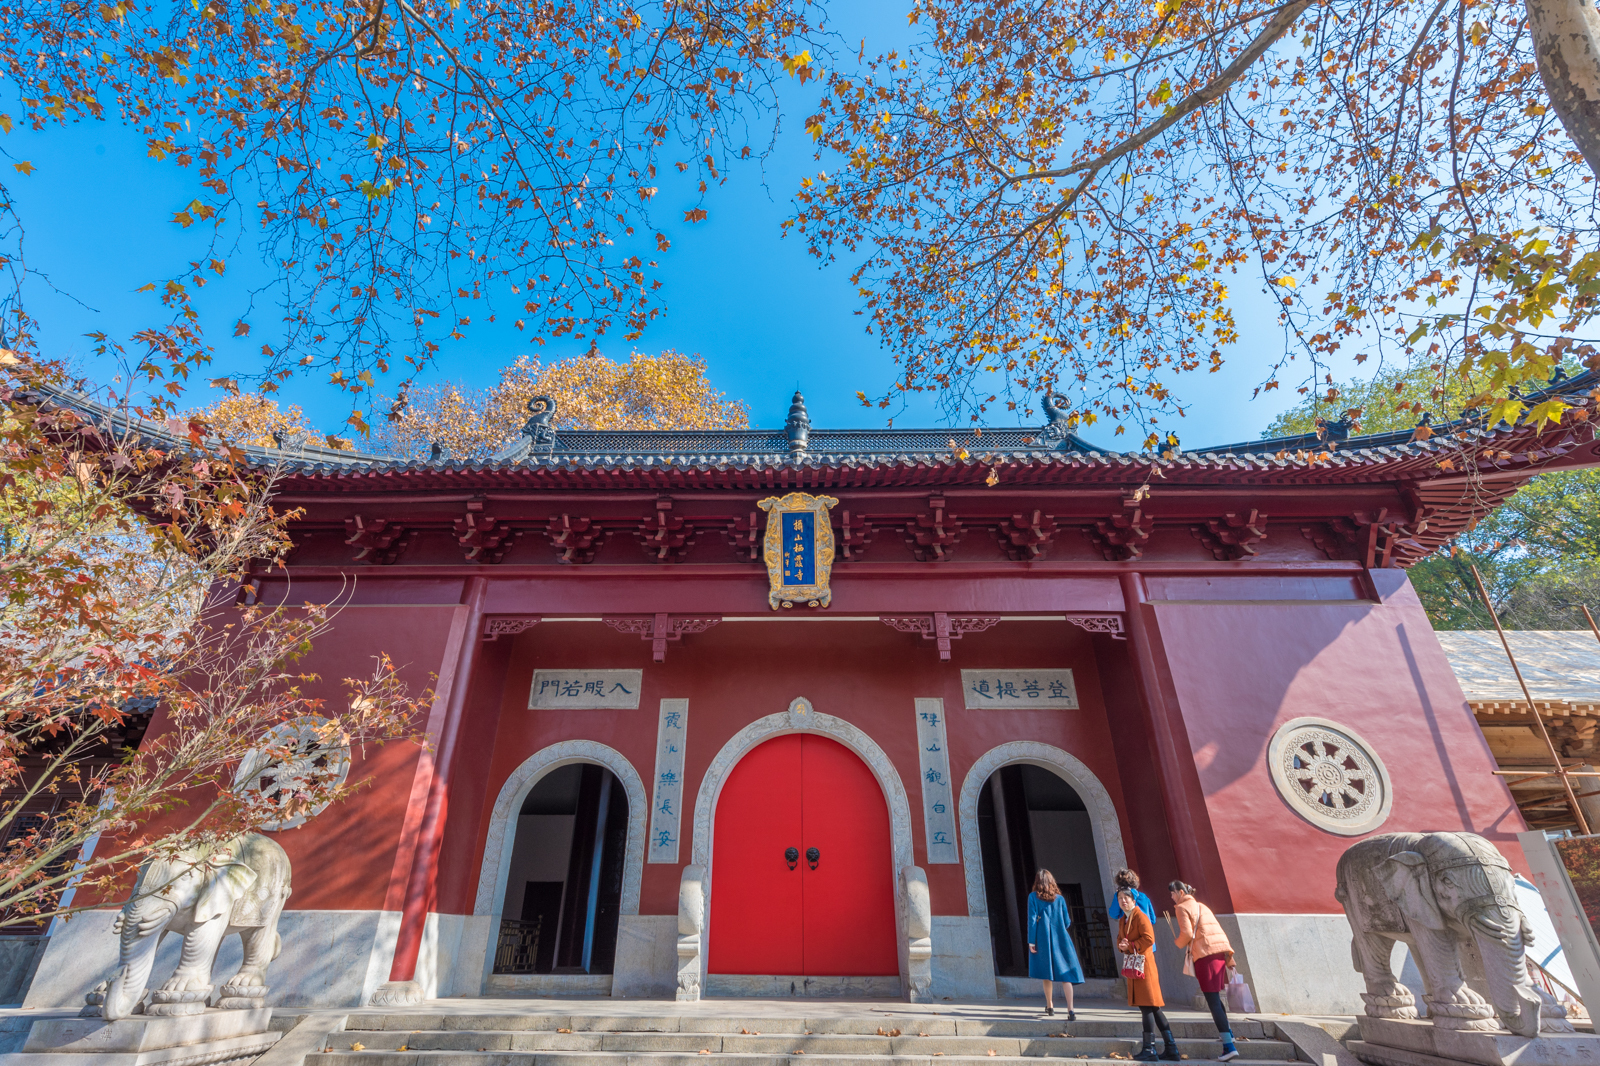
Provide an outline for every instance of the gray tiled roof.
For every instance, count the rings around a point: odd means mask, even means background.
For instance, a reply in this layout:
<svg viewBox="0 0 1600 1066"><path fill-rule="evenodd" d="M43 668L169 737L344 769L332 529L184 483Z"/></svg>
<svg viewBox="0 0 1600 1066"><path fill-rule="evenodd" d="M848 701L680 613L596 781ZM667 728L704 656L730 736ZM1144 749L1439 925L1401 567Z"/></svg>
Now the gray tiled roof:
<svg viewBox="0 0 1600 1066"><path fill-rule="evenodd" d="M1508 641L1535 700L1588 704L1600 704L1600 643L1591 631L1524 631L1507 631ZM1494 630L1440 631L1436 634L1467 699L1473 702L1521 702L1524 698L1498 637Z"/></svg>

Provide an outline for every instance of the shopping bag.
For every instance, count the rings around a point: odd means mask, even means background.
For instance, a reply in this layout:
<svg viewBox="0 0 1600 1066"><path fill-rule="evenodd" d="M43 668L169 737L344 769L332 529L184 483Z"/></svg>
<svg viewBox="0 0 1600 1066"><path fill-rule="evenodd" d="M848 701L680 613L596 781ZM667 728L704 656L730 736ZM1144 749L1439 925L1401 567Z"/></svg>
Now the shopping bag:
<svg viewBox="0 0 1600 1066"><path fill-rule="evenodd" d="M1256 1012L1256 1006L1249 988L1242 977L1235 971L1231 976L1226 989L1226 995L1229 1012L1235 1014L1249 1014Z"/></svg>
<svg viewBox="0 0 1600 1066"><path fill-rule="evenodd" d="M1133 979L1142 979L1145 975L1145 956L1141 953L1123 953L1121 960L1121 975L1126 978Z"/></svg>
<svg viewBox="0 0 1600 1066"><path fill-rule="evenodd" d="M1182 971L1184 975L1191 976L1195 976L1194 961L1191 953L1186 952Z"/></svg>

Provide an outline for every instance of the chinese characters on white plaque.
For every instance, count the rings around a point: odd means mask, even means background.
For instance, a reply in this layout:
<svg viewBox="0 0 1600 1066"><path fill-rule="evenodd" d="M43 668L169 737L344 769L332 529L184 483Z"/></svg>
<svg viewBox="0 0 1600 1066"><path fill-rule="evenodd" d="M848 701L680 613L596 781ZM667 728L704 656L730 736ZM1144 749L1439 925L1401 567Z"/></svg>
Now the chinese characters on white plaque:
<svg viewBox="0 0 1600 1066"><path fill-rule="evenodd" d="M591 709L638 709L642 671L637 669L617 669L613 670L535 670L531 687L528 708L538 710Z"/></svg>
<svg viewBox="0 0 1600 1066"><path fill-rule="evenodd" d="M916 723L928 864L957 863L959 859L956 838L955 799L949 771L943 699L920 698L915 700Z"/></svg>
<svg viewBox="0 0 1600 1066"><path fill-rule="evenodd" d="M1078 703L1071 669L1001 670L965 670L961 672L965 708L973 709L1078 709Z"/></svg>
<svg viewBox="0 0 1600 1066"><path fill-rule="evenodd" d="M687 727L688 699L661 699L647 858L648 863L678 863Z"/></svg>

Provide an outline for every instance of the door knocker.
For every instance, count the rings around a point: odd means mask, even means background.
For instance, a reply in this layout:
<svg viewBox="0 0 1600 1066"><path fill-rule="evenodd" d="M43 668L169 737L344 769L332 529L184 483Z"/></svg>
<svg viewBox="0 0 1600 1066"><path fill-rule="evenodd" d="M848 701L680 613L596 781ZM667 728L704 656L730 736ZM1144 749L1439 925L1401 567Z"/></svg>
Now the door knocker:
<svg viewBox="0 0 1600 1066"><path fill-rule="evenodd" d="M794 847L788 847L784 853L784 857L788 867L791 871L796 869L800 855L798 849Z"/></svg>
<svg viewBox="0 0 1600 1066"><path fill-rule="evenodd" d="M810 869L814 871L817 869L820 859L820 851L815 847L807 848L806 857Z"/></svg>

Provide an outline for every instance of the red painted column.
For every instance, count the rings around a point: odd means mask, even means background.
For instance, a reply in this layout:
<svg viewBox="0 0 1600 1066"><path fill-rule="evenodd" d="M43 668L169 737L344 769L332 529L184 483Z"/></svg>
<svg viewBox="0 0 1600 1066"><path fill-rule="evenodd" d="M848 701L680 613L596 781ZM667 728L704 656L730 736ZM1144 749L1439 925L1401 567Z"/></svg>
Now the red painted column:
<svg viewBox="0 0 1600 1066"><path fill-rule="evenodd" d="M1186 740L1174 729L1175 711L1171 708L1163 681L1164 663L1156 648L1146 609L1147 593L1141 573L1123 573L1120 578L1127 613L1128 631L1157 760L1157 776L1172 845L1181 878L1195 887L1201 896L1220 901L1219 886L1207 885L1205 852L1212 849L1209 840L1204 850L1196 834L1204 826L1209 832L1209 821L1195 818L1188 785L1194 773L1193 759Z"/></svg>
<svg viewBox="0 0 1600 1066"><path fill-rule="evenodd" d="M445 715L432 756L433 771L406 890L401 921L389 982L413 981L426 920L435 898L438 863L448 808L450 776L473 669L479 647L488 579L474 576L467 581L464 597L467 610L463 638L451 676Z"/></svg>

